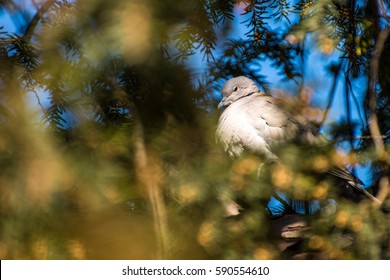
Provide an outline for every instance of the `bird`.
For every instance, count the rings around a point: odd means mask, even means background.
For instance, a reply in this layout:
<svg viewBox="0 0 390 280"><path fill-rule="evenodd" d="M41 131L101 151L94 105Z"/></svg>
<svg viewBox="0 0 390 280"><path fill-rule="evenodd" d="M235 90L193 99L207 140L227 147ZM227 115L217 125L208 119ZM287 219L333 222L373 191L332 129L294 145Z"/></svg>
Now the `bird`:
<svg viewBox="0 0 390 280"><path fill-rule="evenodd" d="M248 152L260 155L270 162L280 161L275 151L275 147L286 145L290 142L295 142L310 145L322 145L328 141L325 138L314 124L301 115L288 111L282 106L279 100L260 90L254 81L244 76L240 76L227 80L222 88L222 99L217 107L223 111L219 119L216 131L216 138L227 154L232 158L240 157L244 152ZM379 204L379 200L376 198L363 187L363 182L349 171L345 166L335 166L326 171L327 175L331 176L339 182L341 193L348 198L356 202L360 202L363 198L367 198Z"/></svg>

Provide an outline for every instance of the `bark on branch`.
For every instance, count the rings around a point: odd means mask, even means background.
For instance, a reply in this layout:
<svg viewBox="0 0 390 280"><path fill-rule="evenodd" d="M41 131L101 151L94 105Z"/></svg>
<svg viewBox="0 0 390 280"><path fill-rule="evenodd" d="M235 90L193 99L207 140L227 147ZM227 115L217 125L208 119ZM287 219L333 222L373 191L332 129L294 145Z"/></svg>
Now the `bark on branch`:
<svg viewBox="0 0 390 280"><path fill-rule="evenodd" d="M24 33L23 38L26 41L30 41L33 34L39 22L42 18L45 13L55 4L56 0L47 0L36 13L30 22L26 29Z"/></svg>
<svg viewBox="0 0 390 280"><path fill-rule="evenodd" d="M383 51L384 45L389 35L390 27L387 27L379 32L376 42L373 56L371 60L369 73L368 88L368 97L369 119L369 130L373 140L375 150L378 158L380 162L382 162L385 172L389 169L389 165L387 161L387 154L381 134L379 126L378 119L376 112L377 102L376 96L376 92L378 80L379 62L382 51ZM387 175L384 175L380 180L378 193L377 197L381 202L388 196L389 192L389 179Z"/></svg>

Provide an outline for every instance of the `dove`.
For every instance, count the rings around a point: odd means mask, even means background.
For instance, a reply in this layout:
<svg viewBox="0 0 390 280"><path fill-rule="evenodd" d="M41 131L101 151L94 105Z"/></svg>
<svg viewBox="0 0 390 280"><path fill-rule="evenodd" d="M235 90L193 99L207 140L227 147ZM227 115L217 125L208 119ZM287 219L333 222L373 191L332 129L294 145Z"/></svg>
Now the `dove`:
<svg viewBox="0 0 390 280"><path fill-rule="evenodd" d="M309 145L321 145L328 141L321 134L316 126L302 116L288 111L283 107L277 99L261 91L257 86L254 81L244 76L240 76L231 79L226 82L222 89L222 99L217 107L223 110L219 120L216 132L216 138L228 155L233 158L239 157L245 152L249 152L263 156L267 161L280 161L275 152L275 148L282 145L286 145L291 142ZM355 201L360 201L362 196L377 202L379 202L376 198L363 188L363 182L354 175L344 166L337 166L329 169L327 173L338 181L343 195Z"/></svg>

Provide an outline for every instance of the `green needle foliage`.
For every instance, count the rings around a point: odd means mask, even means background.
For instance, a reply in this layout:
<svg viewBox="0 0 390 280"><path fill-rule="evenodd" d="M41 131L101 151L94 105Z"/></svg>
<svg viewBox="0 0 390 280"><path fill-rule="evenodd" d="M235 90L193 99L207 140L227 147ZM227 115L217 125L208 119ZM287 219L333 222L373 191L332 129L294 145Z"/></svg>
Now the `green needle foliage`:
<svg viewBox="0 0 390 280"><path fill-rule="evenodd" d="M11 15L17 31L11 33L0 20L0 259L280 259L284 258L367 259L389 259L390 234L389 207L389 120L390 50L388 1L319 0L315 1L244 1L220 0L162 1L154 0L104 1L100 0L66 1L34 1L23 7L19 1L0 1L0 10ZM248 154L238 159L229 159L216 143L214 134L219 115L215 93L229 77L247 75L268 90L271 86L262 70L266 60L277 70L282 80L295 82L300 87L295 97L280 92L288 108L316 121L329 112L310 107L310 90L304 79L306 54L309 49L319 50L325 57L332 53L339 56L339 65L317 65L329 70L335 81L345 77L347 119L331 128L328 140L349 141L354 150L346 156L332 147L304 147L291 143L277 149L282 165L262 164L261 155ZM337 183L325 176L327 169L341 164L351 166L362 164L371 166L372 190L384 203L378 205L366 200L356 203L349 202L338 191ZM361 100L354 99L352 81L363 76L368 82L366 97ZM203 57L204 78L196 82L190 61L195 57ZM358 131L351 117L353 107L362 110L362 131ZM281 205L271 212L266 205L275 192L280 193ZM301 224L299 233L286 230L291 222ZM238 204L242 213L233 217L226 213ZM239 38L234 34L238 28L245 28L245 35ZM329 93L329 105L334 97L334 90Z"/></svg>

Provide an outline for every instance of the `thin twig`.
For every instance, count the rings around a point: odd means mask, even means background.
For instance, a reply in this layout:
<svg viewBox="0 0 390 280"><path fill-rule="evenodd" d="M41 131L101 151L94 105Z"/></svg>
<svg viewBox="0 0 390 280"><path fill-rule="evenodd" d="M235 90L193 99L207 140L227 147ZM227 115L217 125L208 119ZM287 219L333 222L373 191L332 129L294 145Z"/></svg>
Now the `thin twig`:
<svg viewBox="0 0 390 280"><path fill-rule="evenodd" d="M355 144L353 140L354 134L354 128L352 125L352 119L351 121L352 115L350 97L352 91L352 87L349 86L351 83L349 75L349 72L348 72L344 74L345 76L345 84L346 82L345 91L346 108L347 120L347 124L348 130L347 132L349 136L349 142L350 148L353 152L355 149ZM356 171L355 166L352 166L351 169L352 174L356 174ZM358 184L357 179L354 179L355 183Z"/></svg>
<svg viewBox="0 0 390 280"><path fill-rule="evenodd" d="M301 45L302 43L300 55L301 63L301 82L299 86L298 94L298 98L299 98L303 91L304 86L305 82L305 74L306 70L305 59L305 46L306 34L304 38L304 40L303 38Z"/></svg>
<svg viewBox="0 0 390 280"><path fill-rule="evenodd" d="M348 133L350 137L350 144L352 151L354 148L354 143L352 139L354 134L353 128L351 124L351 120L352 116L350 100L350 94L352 90L352 87L347 86L352 82L350 82L350 71L347 71L344 73L345 77L345 83L346 81L345 91L346 111L347 115ZM357 28L356 17L352 16L351 19L349 26L351 28L353 37L354 39L356 38ZM356 6L356 0L349 1L350 5L350 12L353 14ZM351 69L352 67L352 62L348 62L351 64Z"/></svg>
<svg viewBox="0 0 390 280"><path fill-rule="evenodd" d="M359 140L368 139L372 139L375 137L371 136L355 136L354 138L353 136L352 140ZM330 141L333 143L340 143L346 141L350 141L351 139L351 138L344 138L342 139ZM380 139L384 139L388 136L382 135L380 135L379 137Z"/></svg>
<svg viewBox="0 0 390 280"><path fill-rule="evenodd" d="M336 66L336 71L334 74L334 78L331 89L329 95L329 97L327 105L323 115L323 117L319 125L321 127L323 126L326 120L330 110L331 106L333 102L336 91L337 83L340 70L342 66L342 62L341 61L337 67Z"/></svg>
<svg viewBox="0 0 390 280"><path fill-rule="evenodd" d="M386 20L389 21L390 21L390 19L387 15L388 10L385 8L383 2L379 0L377 0L377 5L381 12L380 17L381 17Z"/></svg>
<svg viewBox="0 0 390 280"><path fill-rule="evenodd" d="M289 205L284 199L280 197L278 193L275 191L274 190L272 196L278 201L282 204L285 210L285 213L292 214L292 213L296 213L292 207L292 206Z"/></svg>
<svg viewBox="0 0 390 280"><path fill-rule="evenodd" d="M349 82L350 84L349 73L345 73L345 82L347 86L345 86L345 101L346 109L347 121L348 133L350 141L350 145L353 150L354 148L354 144L352 139L354 134L352 124L351 118L352 118L351 114L350 95L350 89L348 86Z"/></svg>
<svg viewBox="0 0 390 280"><path fill-rule="evenodd" d="M365 123L361 110L361 106L360 108L359 103L354 93L351 81L348 78L347 84L350 90L351 95L356 106L359 118L361 123L363 127L365 127Z"/></svg>
<svg viewBox="0 0 390 280"><path fill-rule="evenodd" d="M40 98L38 94L34 89L33 92L35 95L37 99L37 102L40 107L41 108L43 113L45 114L46 111L44 107L41 102Z"/></svg>
<svg viewBox="0 0 390 280"><path fill-rule="evenodd" d="M39 6L37 2L35 1L37 0L32 0L32 2L34 6L37 10L39 10Z"/></svg>

